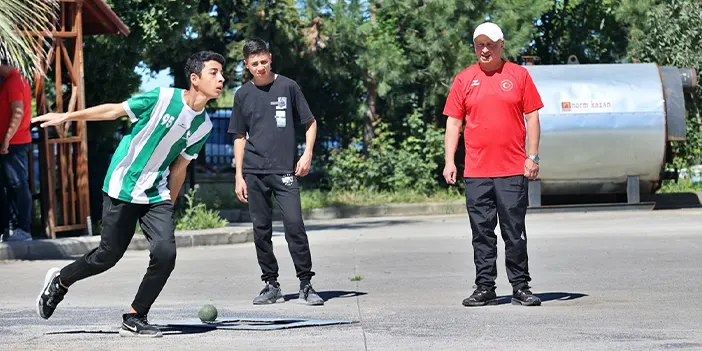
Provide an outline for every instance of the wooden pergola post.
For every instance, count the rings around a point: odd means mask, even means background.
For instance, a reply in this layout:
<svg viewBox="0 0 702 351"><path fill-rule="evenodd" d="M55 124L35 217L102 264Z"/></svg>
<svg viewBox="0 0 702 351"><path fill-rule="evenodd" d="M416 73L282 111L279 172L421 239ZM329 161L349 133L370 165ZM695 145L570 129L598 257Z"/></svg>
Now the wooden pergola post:
<svg viewBox="0 0 702 351"><path fill-rule="evenodd" d="M42 225L48 238L56 238L58 233L73 232L91 233L89 193L87 129L86 122L68 122L63 125L46 128L38 128L39 135L40 181L41 191L39 195L41 205ZM35 77L35 91L37 115L53 112L70 112L86 108L84 85L84 75L83 36L87 29L92 34L128 34L129 30L102 0L60 0L60 6L58 20L52 32L53 40L48 59L43 65L43 72L54 71L55 104L50 107L47 98L44 77L38 72ZM30 179L34 180L33 169L30 166ZM34 194L34 181L31 181L32 193ZM30 153L30 165L34 154Z"/></svg>

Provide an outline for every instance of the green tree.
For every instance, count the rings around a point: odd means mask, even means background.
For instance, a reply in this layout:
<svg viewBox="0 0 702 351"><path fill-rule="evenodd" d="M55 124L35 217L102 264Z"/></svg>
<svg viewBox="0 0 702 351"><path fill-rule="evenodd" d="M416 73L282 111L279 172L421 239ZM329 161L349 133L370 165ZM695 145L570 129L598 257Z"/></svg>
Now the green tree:
<svg viewBox="0 0 702 351"><path fill-rule="evenodd" d="M661 6L656 6L650 11L636 33L636 44L631 46L629 52L630 59L642 62L653 62L663 66L671 66L696 69L698 74L697 80L701 82L702 74L702 50L702 8L697 0L671 0L666 2ZM702 86L698 87L686 95L686 102L687 118L686 129L687 141L683 144L674 144L673 152L679 155L674 162L675 166L682 167L702 163L702 114L700 110L702 103Z"/></svg>
<svg viewBox="0 0 702 351"><path fill-rule="evenodd" d="M201 0L193 1L192 10L184 20L184 25L174 32L171 41L163 44L150 51L145 61L151 69L158 71L169 68L174 79L174 86L184 87L188 85L186 78L182 72L185 63L191 53L203 50L214 51L224 55L227 59L224 69L227 74L225 84L230 87L236 86L238 66L237 60L232 58L239 58L241 48L236 49L234 44L244 39L244 34L240 29L247 22L250 10L249 6L252 1L222 1Z"/></svg>
<svg viewBox="0 0 702 351"><path fill-rule="evenodd" d="M163 46L169 45L182 31L191 12L191 6L179 0L108 0L107 2L130 30L129 36L111 35L87 36L84 41L84 61L86 106L90 107L102 103L123 101L137 92L141 81L139 74L135 72L135 68ZM121 137L115 130L126 131L129 125L126 117L120 120L88 123L88 135L91 151L112 153Z"/></svg>
<svg viewBox="0 0 702 351"><path fill-rule="evenodd" d="M363 96L366 90L363 78L365 73L359 63L359 55L364 49L363 39L359 34L359 29L365 22L362 4L358 0L329 2L325 0L310 0L303 9L302 16L303 22L301 31L303 38L302 54L294 74L310 103L310 107L318 122L318 139L315 161L323 165L330 146L337 142L342 145L347 145L362 134L364 110Z"/></svg>
<svg viewBox="0 0 702 351"><path fill-rule="evenodd" d="M565 64L570 55L575 55L580 63L609 63L618 62L626 56L627 44L627 30L630 23L639 20L638 15L627 10L646 9L648 0L636 1L636 5L627 0L553 0L548 8L536 23L538 34L534 39L534 45L527 51L533 55L538 56L541 64Z"/></svg>

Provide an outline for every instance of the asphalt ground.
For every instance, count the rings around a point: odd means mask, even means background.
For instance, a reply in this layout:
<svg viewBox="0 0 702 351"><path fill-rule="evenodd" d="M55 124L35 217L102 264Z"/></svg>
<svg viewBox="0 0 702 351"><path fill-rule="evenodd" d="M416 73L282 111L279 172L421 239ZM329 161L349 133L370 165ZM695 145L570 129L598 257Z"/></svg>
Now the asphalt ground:
<svg viewBox="0 0 702 351"><path fill-rule="evenodd" d="M254 307L252 300L262 287L253 243L179 248L176 269L150 313L149 320L193 319L202 305L210 302L218 308L220 317L262 317L354 320L354 324L252 331L187 328L164 328L164 338L154 339L121 338L117 333L123 313L127 310L148 263L148 251L129 251L113 269L75 284L49 321L35 316L35 301L48 268L69 264L69 260L0 261L0 274L6 282L0 286L0 350L151 350L158 348L173 350L453 350L481 349L506 350L702 350L702 281L699 277L702 258L702 209L685 210L531 214L526 218L533 291L544 301L541 307L514 306L509 303L510 288L505 275L503 245L499 240L497 294L503 298L498 306L464 308L460 302L472 292L474 272L470 230L467 215L307 221L314 264L314 287L326 301L325 306L307 306L296 304L298 284L280 223L276 223L274 243L280 266L280 281L288 302Z"/></svg>

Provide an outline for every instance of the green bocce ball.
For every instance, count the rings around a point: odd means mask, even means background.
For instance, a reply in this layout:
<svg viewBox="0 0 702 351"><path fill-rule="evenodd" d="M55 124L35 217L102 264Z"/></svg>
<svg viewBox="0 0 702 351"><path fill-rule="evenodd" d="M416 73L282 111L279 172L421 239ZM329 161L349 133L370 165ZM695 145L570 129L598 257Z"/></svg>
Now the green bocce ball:
<svg viewBox="0 0 702 351"><path fill-rule="evenodd" d="M214 305L209 304L205 304L200 310L198 315L201 321L206 322L212 322L216 320L218 314L217 310Z"/></svg>

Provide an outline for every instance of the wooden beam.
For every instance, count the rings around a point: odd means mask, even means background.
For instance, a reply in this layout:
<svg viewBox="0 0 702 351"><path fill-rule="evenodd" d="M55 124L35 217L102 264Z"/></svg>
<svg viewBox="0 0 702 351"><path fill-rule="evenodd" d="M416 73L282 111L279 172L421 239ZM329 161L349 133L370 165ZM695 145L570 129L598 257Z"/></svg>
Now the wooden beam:
<svg viewBox="0 0 702 351"><path fill-rule="evenodd" d="M61 204L62 224L66 224L66 220L68 217L68 205L67 200L68 178L66 167L67 169L66 148L59 144L58 149L58 179L60 186L59 196ZM56 57L54 64L55 72L55 86L56 106L55 111L58 113L64 112L63 99L62 62L62 56L61 52L62 48L59 42L54 42L54 46L57 50ZM56 130L60 137L66 137L67 134L65 129L60 126L56 126Z"/></svg>
<svg viewBox="0 0 702 351"><path fill-rule="evenodd" d="M88 156L87 126L85 121L81 121L76 123L76 135L81 137L81 142L76 151L76 160L77 164L76 175L76 188L78 191L78 198L81 200L79 206L79 216L81 221L87 221L90 214L90 196L89 189ZM86 107L85 96L83 42L83 1L79 1L76 7L76 29L78 34L75 47L76 52L74 56L78 69L77 74L78 82L78 110L84 110Z"/></svg>
<svg viewBox="0 0 702 351"><path fill-rule="evenodd" d="M55 78L55 91L56 105L55 112L60 113L64 112L63 103L63 92L62 75L61 46L54 42L54 46L56 50L56 57L54 62ZM57 131L60 137L65 137L65 132L60 127L56 127Z"/></svg>
<svg viewBox="0 0 702 351"><path fill-rule="evenodd" d="M47 236L53 239L56 239L55 224L55 192L56 190L54 180L56 176L54 162L51 161L55 159L54 148L48 141L48 130L44 128L40 130L40 160L41 164L40 171L43 171L41 176L42 200L42 208L44 229Z"/></svg>
<svg viewBox="0 0 702 351"><path fill-rule="evenodd" d="M78 89L76 85L72 86L71 96L67 112L74 112L76 109L77 101ZM68 128L68 125L73 122L70 122L66 123L66 128Z"/></svg>
<svg viewBox="0 0 702 351"><path fill-rule="evenodd" d="M73 85L76 85L77 80L76 79L75 68L72 61L69 56L68 51L65 46L62 39L60 38L56 40L58 42L61 49L61 51L63 55L63 59L65 60L68 73Z"/></svg>
<svg viewBox="0 0 702 351"><path fill-rule="evenodd" d="M79 136L73 136L75 137L70 137L55 139L51 139L47 141L50 144L61 144L76 143L80 143L83 139Z"/></svg>
<svg viewBox="0 0 702 351"><path fill-rule="evenodd" d="M70 224L77 224L82 222L78 217L78 212L77 204L81 201L79 196L77 196L75 186L75 175L74 156L73 158L74 150L74 144L64 144L68 158L67 163L68 167L67 172L68 180L69 178L67 193L68 193L69 213L69 217L65 222L69 222L70 219Z"/></svg>
<svg viewBox="0 0 702 351"><path fill-rule="evenodd" d="M64 2L63 1L60 5L61 9L60 11L59 26L63 29L65 29L66 17L66 3Z"/></svg>

